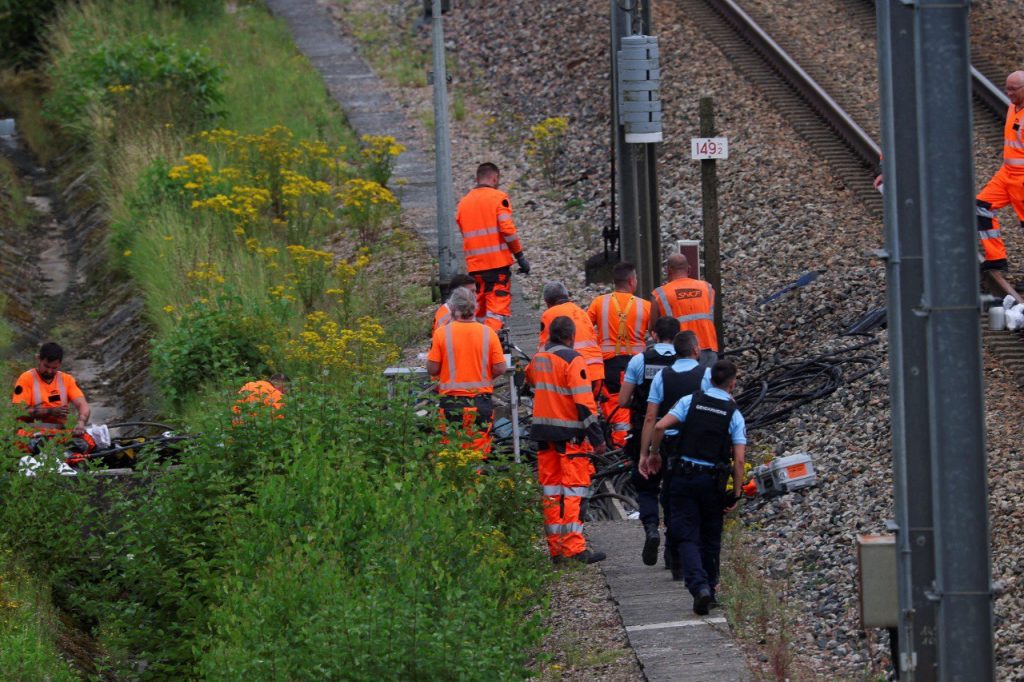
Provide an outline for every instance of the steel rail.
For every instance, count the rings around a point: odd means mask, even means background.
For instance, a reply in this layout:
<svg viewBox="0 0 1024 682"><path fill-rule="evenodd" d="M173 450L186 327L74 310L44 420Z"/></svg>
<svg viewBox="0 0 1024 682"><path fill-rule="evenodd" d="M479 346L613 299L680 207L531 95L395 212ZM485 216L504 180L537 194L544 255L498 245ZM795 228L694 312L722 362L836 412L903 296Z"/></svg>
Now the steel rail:
<svg viewBox="0 0 1024 682"><path fill-rule="evenodd" d="M976 97L986 106L992 110L1000 119L1005 115L1006 111L1010 104L1010 100L1002 89L998 87L989 79L976 68L972 65L970 68L972 80L972 88Z"/></svg>
<svg viewBox="0 0 1024 682"><path fill-rule="evenodd" d="M881 156L881 148L810 75L765 31L733 0L705 0L709 6L737 31L826 122L866 165L875 169Z"/></svg>

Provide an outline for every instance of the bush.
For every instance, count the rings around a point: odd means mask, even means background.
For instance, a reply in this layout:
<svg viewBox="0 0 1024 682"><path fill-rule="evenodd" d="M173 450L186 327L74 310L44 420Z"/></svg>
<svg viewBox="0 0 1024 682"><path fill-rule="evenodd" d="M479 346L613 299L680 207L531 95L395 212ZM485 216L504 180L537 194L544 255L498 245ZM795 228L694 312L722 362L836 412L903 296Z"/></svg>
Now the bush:
<svg viewBox="0 0 1024 682"><path fill-rule="evenodd" d="M268 349L276 344L276 332L269 315L260 315L258 310L244 306L240 299L226 295L212 302L197 302L177 318L175 325L154 341L151 355L153 373L160 385L164 395L173 403L180 403L183 399L196 393L211 380L222 382L227 378L264 374L270 370Z"/></svg>
<svg viewBox="0 0 1024 682"><path fill-rule="evenodd" d="M114 119L113 130L126 122L142 127L149 125L169 125L192 129L214 120L218 114L217 106L224 100L220 88L223 76L220 68L196 51L180 47L167 38L145 35L115 42L108 41L88 50L74 52L50 65L49 74L54 86L45 106L46 114L80 138L87 139L91 128L96 126L95 114L109 111Z"/></svg>
<svg viewBox="0 0 1024 682"><path fill-rule="evenodd" d="M550 187L554 188L557 182L558 166L558 159L564 151L565 139L568 129L568 119L564 117L550 117L530 127L531 134L526 143L528 157L539 166L543 176Z"/></svg>
<svg viewBox="0 0 1024 682"><path fill-rule="evenodd" d="M179 467L153 466L123 486L100 477L19 476L9 467L0 478L0 539L23 557L42 580L70 587L56 597L78 620L102 635L110 670L141 679L519 679L527 676L525 661L542 634L538 603L548 569L545 555L536 549L541 523L535 485L527 466L481 475L457 442L441 453L431 418L418 418L403 389L390 399L381 381L363 376L344 393L333 379L322 384L294 382L280 420L259 414L238 426L231 425L233 392L208 390L193 427L200 435L182 455ZM141 676L131 662L147 661Z"/></svg>
<svg viewBox="0 0 1024 682"><path fill-rule="evenodd" d="M42 54L40 47L45 27L52 18L61 2L60 0L0 0L0 45L4 46L0 60L7 66L22 66L30 64L38 60Z"/></svg>

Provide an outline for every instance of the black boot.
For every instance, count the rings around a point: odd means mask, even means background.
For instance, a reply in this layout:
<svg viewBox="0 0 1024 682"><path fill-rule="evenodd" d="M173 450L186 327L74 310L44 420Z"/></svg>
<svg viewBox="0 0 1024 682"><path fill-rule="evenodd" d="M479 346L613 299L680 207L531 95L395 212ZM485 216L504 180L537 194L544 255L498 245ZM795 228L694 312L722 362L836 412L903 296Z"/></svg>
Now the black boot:
<svg viewBox="0 0 1024 682"><path fill-rule="evenodd" d="M657 560L657 554L660 544L660 532L656 524L647 524L645 527L645 541L642 552L642 560L645 565L652 566L656 564Z"/></svg>

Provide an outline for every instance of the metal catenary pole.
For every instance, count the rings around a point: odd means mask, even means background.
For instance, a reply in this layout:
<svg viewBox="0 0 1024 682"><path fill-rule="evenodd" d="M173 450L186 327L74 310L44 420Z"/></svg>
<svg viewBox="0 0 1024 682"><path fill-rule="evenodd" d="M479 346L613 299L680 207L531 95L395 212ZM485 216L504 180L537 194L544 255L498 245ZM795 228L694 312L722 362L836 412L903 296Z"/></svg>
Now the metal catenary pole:
<svg viewBox="0 0 1024 682"><path fill-rule="evenodd" d="M621 259L639 265L639 244L637 230L638 217L634 151L634 146L626 144L624 132L618 121L619 86L617 56L621 46L621 38L632 34L632 18L630 12L622 8L620 0L610 0L611 30L611 71L612 110L611 121L615 150L619 215L619 251Z"/></svg>
<svg viewBox="0 0 1024 682"><path fill-rule="evenodd" d="M724 304L721 280L719 210L716 159L702 159L701 166L702 210L705 269L706 278L715 290L714 322L720 345L723 339L723 323L722 319ZM714 122L714 106L712 97L700 97L699 106L700 134L703 138L714 137L716 133Z"/></svg>
<svg viewBox="0 0 1024 682"><path fill-rule="evenodd" d="M433 103L435 126L435 149L436 225L438 240L439 281L445 293L452 276L460 269L461 246L456 240L457 229L454 223L455 205L453 190L447 95L447 82L441 0L432 0Z"/></svg>
<svg viewBox="0 0 1024 682"><path fill-rule="evenodd" d="M649 293L660 284L661 257L659 203L657 181L657 146L653 143L636 145L638 162L637 175L638 200L640 204L639 237L640 262L641 266L638 286L643 295ZM641 32L646 35L653 35L653 28L650 2L640 2L639 13Z"/></svg>
<svg viewBox="0 0 1024 682"><path fill-rule="evenodd" d="M916 314L923 292L923 255L916 136L895 132L916 130L915 50L912 39L914 10L896 0L882 0L877 3L878 53L882 129L886 241L891 413L898 557L898 577L900 612L898 665L900 681L937 680L935 637L935 604L927 597L935 578L934 535L932 524L931 475L926 338L926 318Z"/></svg>
<svg viewBox="0 0 1024 682"><path fill-rule="evenodd" d="M920 312L926 316L932 461L931 477L935 539L937 630L939 679L982 681L994 679L992 606L981 346L979 323L979 281L976 254L968 16L969 0L915 0L913 37L916 51L916 77L918 161L920 165L921 215L924 232L924 295Z"/></svg>

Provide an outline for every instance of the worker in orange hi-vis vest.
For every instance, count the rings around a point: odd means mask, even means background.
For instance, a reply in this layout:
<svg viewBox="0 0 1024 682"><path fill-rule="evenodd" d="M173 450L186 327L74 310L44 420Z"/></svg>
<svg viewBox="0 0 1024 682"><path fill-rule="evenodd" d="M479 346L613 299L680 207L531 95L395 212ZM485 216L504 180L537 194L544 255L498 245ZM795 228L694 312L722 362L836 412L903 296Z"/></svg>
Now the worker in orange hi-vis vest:
<svg viewBox="0 0 1024 682"><path fill-rule="evenodd" d="M473 277L466 274L459 273L453 275L449 283L450 290L453 291L459 287L464 287L475 294L476 288L476 283ZM449 306L445 301L438 309L435 313L431 334L440 327L449 323L453 320Z"/></svg>
<svg viewBox="0 0 1024 682"><path fill-rule="evenodd" d="M11 401L13 405L24 405L25 411L17 417L20 422L19 435L26 436L39 431L51 435L61 432L65 427L70 405L78 412L78 418L71 435L78 436L83 435L91 417L91 409L83 393L71 375L61 371L64 352L58 343L49 342L41 345L37 358L37 367L21 374L15 384Z"/></svg>
<svg viewBox="0 0 1024 682"><path fill-rule="evenodd" d="M633 295L637 287L637 277L635 265L622 261L613 267L614 292L596 297L588 308L588 314L597 330L598 342L602 353L605 373L600 404L601 411L611 430L611 443L616 447L623 447L626 443L631 421L628 408L619 408L618 395L626 368L632 356L644 351L650 316L650 302Z"/></svg>
<svg viewBox="0 0 1024 682"><path fill-rule="evenodd" d="M267 380L259 380L248 382L238 391L239 398L231 409L235 416L232 420L233 425L237 426L243 424L246 418L255 418L258 414L257 409L249 408L247 413L243 415L243 407L247 405L261 405L265 408L270 408L276 419L283 419L284 415L280 413L284 406L284 396L288 390L288 377L282 373L275 373Z"/></svg>
<svg viewBox="0 0 1024 682"><path fill-rule="evenodd" d="M681 331L693 331L696 335L701 348L700 365L711 366L716 361L719 347L714 321L715 291L709 282L688 277L689 266L686 256L680 253L676 253L669 256L666 262L667 283L655 289L651 295L651 329L653 333L653 323L662 316L671 315L680 322Z"/></svg>
<svg viewBox="0 0 1024 682"><path fill-rule="evenodd" d="M477 449L485 456L491 451L490 429L493 416L493 379L505 373L506 365L501 344L496 332L491 328L475 321L476 301L474 293L463 287L456 287L447 302L453 316L452 322L435 330L427 357L426 369L430 376L438 377L438 388L442 420L442 430L446 430L446 422L459 425L469 442L467 446Z"/></svg>
<svg viewBox="0 0 1024 682"><path fill-rule="evenodd" d="M1004 126L1003 143L1003 164L976 197L976 227L981 248L981 270L1005 270L1007 266L1007 254L996 211L1011 205L1024 228L1024 71L1015 71L1007 77L1005 91L1010 101ZM874 179L874 188L881 190L885 178L880 174Z"/></svg>
<svg viewBox="0 0 1024 682"><path fill-rule="evenodd" d="M502 328L511 315L511 265L514 259L519 265L521 273L528 274L531 268L520 243L512 216L512 206L507 194L499 190L500 174L498 167L491 162L479 165L476 174L476 187L460 200L456 213L456 220L463 238L463 247L468 272L475 279L477 298L476 319L497 331Z"/></svg>
<svg viewBox="0 0 1024 682"><path fill-rule="evenodd" d="M543 348L549 340L549 328L552 321L559 316L567 316L573 321L575 328L575 342L573 348L583 356L587 369L587 373L592 385L595 399L601 394L602 384L605 377L603 358L592 321L587 313L577 305L569 300L569 292L562 282L553 281L546 283L543 289L543 297L547 308L541 317L538 348Z"/></svg>
<svg viewBox="0 0 1024 682"><path fill-rule="evenodd" d="M1010 100L1004 127L1003 164L996 173L976 197L977 229L983 253L982 269L1003 270L1007 268L1007 254L1000 230L1000 224L995 212L1011 204L1018 218L1024 227L1024 71L1015 71L1007 77L1005 91Z"/></svg>
<svg viewBox="0 0 1024 682"><path fill-rule="evenodd" d="M549 342L538 350L526 370L526 379L533 388L534 396L530 437L538 442L538 478L543 490L543 509L545 529L550 556L555 564L570 559L590 564L603 560L606 554L587 549L580 512L582 499L589 494L589 487L594 468L589 458L590 453L604 454L606 448L587 374L587 366L582 356L573 349L576 326L568 316L558 316L549 323Z"/></svg>

